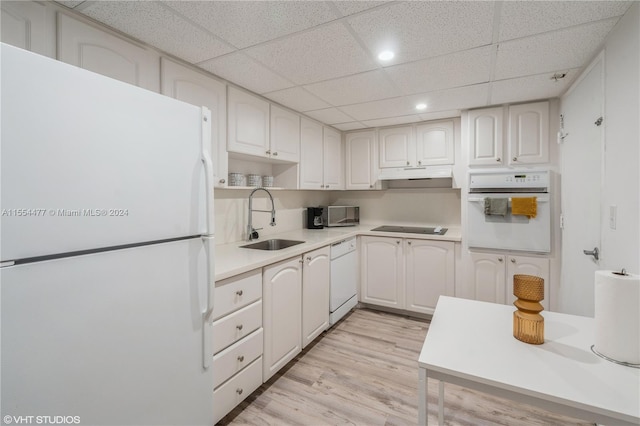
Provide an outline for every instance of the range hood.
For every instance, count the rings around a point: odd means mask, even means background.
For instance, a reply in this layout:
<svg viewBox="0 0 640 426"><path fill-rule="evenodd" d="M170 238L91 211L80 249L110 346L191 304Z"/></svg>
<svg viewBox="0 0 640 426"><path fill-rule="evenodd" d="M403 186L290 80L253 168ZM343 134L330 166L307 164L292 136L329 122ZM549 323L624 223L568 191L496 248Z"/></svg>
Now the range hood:
<svg viewBox="0 0 640 426"><path fill-rule="evenodd" d="M452 178L452 166L423 166L421 167L387 168L381 169L378 178L382 180L431 179L442 178Z"/></svg>

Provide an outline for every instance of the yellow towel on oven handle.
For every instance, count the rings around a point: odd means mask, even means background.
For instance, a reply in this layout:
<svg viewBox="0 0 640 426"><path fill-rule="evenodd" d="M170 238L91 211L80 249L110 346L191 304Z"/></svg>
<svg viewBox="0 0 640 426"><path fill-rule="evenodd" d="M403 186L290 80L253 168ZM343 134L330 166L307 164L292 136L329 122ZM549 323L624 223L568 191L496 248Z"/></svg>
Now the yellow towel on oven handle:
<svg viewBox="0 0 640 426"><path fill-rule="evenodd" d="M524 215L531 219L537 217L537 197L511 197L511 215Z"/></svg>

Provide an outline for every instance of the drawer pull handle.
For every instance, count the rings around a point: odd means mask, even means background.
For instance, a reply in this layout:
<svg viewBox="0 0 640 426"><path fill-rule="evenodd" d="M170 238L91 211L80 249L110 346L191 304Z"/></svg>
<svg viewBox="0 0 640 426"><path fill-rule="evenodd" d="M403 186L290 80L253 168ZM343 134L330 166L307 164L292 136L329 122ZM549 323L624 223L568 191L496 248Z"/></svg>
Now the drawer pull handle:
<svg viewBox="0 0 640 426"><path fill-rule="evenodd" d="M515 258L511 258L511 262L515 264L516 263L516 259Z"/></svg>
<svg viewBox="0 0 640 426"><path fill-rule="evenodd" d="M238 325L235 327L239 330L242 330L243 329L243 325L241 324L239 325Z"/></svg>
<svg viewBox="0 0 640 426"><path fill-rule="evenodd" d="M239 290L237 292L236 290L236 294L239 296L242 296L243 294L243 290Z"/></svg>
<svg viewBox="0 0 640 426"><path fill-rule="evenodd" d="M242 395L243 391L243 389L242 388L238 388L236 391L236 392L238 395Z"/></svg>
<svg viewBox="0 0 640 426"><path fill-rule="evenodd" d="M244 357L245 356L241 355L237 357L237 359L239 362L243 362L244 361Z"/></svg>

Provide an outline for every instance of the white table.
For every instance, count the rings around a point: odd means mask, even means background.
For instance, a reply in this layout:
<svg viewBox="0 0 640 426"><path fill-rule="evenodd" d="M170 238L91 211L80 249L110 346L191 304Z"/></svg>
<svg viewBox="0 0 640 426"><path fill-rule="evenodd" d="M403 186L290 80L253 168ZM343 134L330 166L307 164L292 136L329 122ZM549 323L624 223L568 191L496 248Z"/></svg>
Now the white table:
<svg viewBox="0 0 640 426"><path fill-rule="evenodd" d="M530 345L514 339L512 331L512 314L516 307L442 296L439 300L419 358L419 424L427 424L427 379L440 380L439 405L439 423L443 425L443 381L517 401L524 402L566 415L609 425L640 424L640 370L612 363L597 356L590 349L594 341L594 319L590 318L542 311L545 321L545 343L541 345Z"/></svg>

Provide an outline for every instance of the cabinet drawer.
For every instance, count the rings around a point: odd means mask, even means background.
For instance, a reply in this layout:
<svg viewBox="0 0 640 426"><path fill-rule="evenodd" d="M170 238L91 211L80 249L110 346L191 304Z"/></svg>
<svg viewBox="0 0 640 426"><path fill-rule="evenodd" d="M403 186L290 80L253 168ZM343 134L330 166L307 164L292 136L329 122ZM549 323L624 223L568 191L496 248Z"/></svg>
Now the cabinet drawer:
<svg viewBox="0 0 640 426"><path fill-rule="evenodd" d="M216 423L262 384L262 357L260 357L231 379L214 391L213 396L214 424Z"/></svg>
<svg viewBox="0 0 640 426"><path fill-rule="evenodd" d="M213 352L214 354L236 342L262 326L262 301L260 300L229 315L214 322L212 331L213 333Z"/></svg>
<svg viewBox="0 0 640 426"><path fill-rule="evenodd" d="M249 272L216 283L215 288L215 295L214 308L212 316L214 320L219 318L242 307L246 306L262 297L262 280L261 269Z"/></svg>
<svg viewBox="0 0 640 426"><path fill-rule="evenodd" d="M259 328L248 336L222 351L213 357L213 365L214 389L221 385L226 380L244 368L263 354L263 329Z"/></svg>

